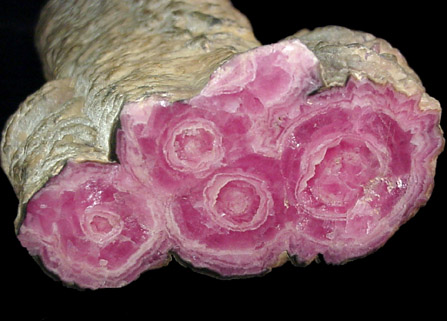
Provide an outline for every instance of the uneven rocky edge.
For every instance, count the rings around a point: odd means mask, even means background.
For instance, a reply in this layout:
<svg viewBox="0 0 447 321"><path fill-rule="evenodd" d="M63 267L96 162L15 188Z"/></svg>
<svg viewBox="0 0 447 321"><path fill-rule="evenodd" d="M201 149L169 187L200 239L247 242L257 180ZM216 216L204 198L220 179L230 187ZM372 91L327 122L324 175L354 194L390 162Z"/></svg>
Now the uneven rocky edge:
<svg viewBox="0 0 447 321"><path fill-rule="evenodd" d="M245 277L265 273L289 260L300 265L310 264L320 253L327 263L339 264L368 254L378 249L429 199L433 186L437 158L444 145L440 121L441 109L439 103L427 94L420 80L397 49L370 34L335 26L303 31L275 44L261 46L254 37L247 20L226 1L50 1L42 12L36 38L48 82L37 92L26 99L8 122L3 132L1 162L21 202L15 228L20 241L45 269L66 283L85 288L118 287L135 280L142 272L168 264L172 256L199 271L224 278Z"/></svg>

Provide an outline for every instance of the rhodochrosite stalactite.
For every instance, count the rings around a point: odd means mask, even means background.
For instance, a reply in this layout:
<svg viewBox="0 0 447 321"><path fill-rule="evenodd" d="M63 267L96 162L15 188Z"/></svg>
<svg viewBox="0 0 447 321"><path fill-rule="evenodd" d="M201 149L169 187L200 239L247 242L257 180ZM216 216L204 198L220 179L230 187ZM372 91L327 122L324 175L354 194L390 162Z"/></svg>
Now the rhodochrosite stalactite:
<svg viewBox="0 0 447 321"><path fill-rule="evenodd" d="M92 288L105 287L117 287L125 284L150 267L163 265L167 260L168 243L161 205L152 200L148 203L148 192L142 192L137 181L133 180L131 176L124 173L119 166L112 164L100 164L89 162L79 164L70 162L59 175L53 178L29 203L27 208L28 214L18 236L23 245L28 248L32 255L38 255L47 269L59 276L63 280Z"/></svg>
<svg viewBox="0 0 447 321"><path fill-rule="evenodd" d="M337 264L369 254L377 249L428 200L432 190L437 157L443 148L439 103L425 93L420 81L400 53L386 42L369 34L334 26L300 33L275 44L260 46L254 38L246 20L226 1L172 3L168 1L69 3L49 2L41 18L38 41L49 83L25 101L7 124L2 145L3 165L19 195L21 206L16 224L19 240L48 270L66 283L88 288L119 287L133 281L144 271L167 265L172 255L196 269L225 278L263 274L291 259L299 264L308 264L321 254L325 261ZM68 10L76 10L69 22L64 15ZM43 136L48 138L50 147L41 147ZM36 109L39 113L30 127L30 117ZM61 39L62 35L72 37L72 42ZM83 32L67 30L75 25ZM103 20L86 11L103 15ZM15 151L25 148L33 153ZM110 29L99 28L109 23Z"/></svg>

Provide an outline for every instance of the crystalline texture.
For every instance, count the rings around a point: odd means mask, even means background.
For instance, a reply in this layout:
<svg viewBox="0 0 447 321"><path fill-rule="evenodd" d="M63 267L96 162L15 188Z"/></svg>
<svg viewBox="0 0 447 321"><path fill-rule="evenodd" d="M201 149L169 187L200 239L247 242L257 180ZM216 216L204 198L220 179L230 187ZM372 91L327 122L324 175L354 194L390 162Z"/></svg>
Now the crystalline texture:
<svg viewBox="0 0 447 321"><path fill-rule="evenodd" d="M368 254L379 247L427 201L433 184L433 162L443 145L439 124L439 110L419 108L420 95L407 96L388 84L377 84L366 78L350 78L344 86L323 88L318 58L297 39L258 48L236 56L217 69L199 95L187 100L170 103L157 96L126 104L120 114L121 126L117 133L117 153L120 164L79 163L71 162L30 201L19 238L32 254L40 256L46 268L65 281L92 288L122 285L135 279L142 271L166 264L171 253L194 268L224 277L237 277L263 273L283 263L289 256L302 263L309 263L320 253L327 262L339 263Z"/></svg>
<svg viewBox="0 0 447 321"><path fill-rule="evenodd" d="M168 259L166 251L169 247L161 205L153 196L150 203L146 201L149 195L147 191L142 193L137 182L121 170L120 166L109 164L83 163L69 163L61 174L53 178L28 204L28 214L19 234L19 239L32 255L39 256L45 267L67 283L89 288L110 287L118 287L135 279L139 274L147 269L163 265Z"/></svg>

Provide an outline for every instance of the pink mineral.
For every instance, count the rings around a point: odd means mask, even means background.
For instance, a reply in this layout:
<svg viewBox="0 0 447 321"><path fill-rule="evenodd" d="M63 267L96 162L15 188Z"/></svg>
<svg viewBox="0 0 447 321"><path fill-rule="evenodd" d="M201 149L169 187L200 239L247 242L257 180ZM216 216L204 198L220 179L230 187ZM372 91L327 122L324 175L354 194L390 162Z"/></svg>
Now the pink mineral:
<svg viewBox="0 0 447 321"><path fill-rule="evenodd" d="M321 253L325 261L338 264L370 253L378 248L428 200L433 184L433 164L443 145L438 109L420 108L421 93L409 96L396 90L391 84L378 84L366 78L350 78L344 86L324 88L318 58L297 39L257 48L235 56L217 69L199 95L187 100L172 103L155 95L143 100L125 104L120 116L121 126L117 133L117 153L120 164L80 163L71 162L29 201L26 218L21 228L19 238L32 254L40 256L46 268L64 281L91 288L120 286L134 280L141 272L167 263L171 254L196 269L224 277L238 277L264 273L293 257L296 262L309 263Z"/></svg>
<svg viewBox="0 0 447 321"><path fill-rule="evenodd" d="M51 180L28 204L28 214L20 230L19 239L32 255L38 256L48 271L56 275L66 283L93 289L103 287L119 287L133 280L143 271L163 265L168 259L166 251L169 247L161 205L153 199L150 203L146 201L148 196L147 192L141 193L135 180L121 170L120 166L110 164L82 163L78 164L69 162L62 173Z"/></svg>

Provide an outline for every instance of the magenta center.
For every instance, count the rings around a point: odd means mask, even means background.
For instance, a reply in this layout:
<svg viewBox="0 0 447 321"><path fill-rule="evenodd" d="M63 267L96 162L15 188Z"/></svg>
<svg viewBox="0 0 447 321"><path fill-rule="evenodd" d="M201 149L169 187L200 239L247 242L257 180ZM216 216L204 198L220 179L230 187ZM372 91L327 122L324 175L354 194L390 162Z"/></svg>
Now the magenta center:
<svg viewBox="0 0 447 321"><path fill-rule="evenodd" d="M377 176L380 166L378 159L365 144L359 140L343 138L338 145L327 149L323 159L315 167L314 174L311 178L307 180L307 186L304 190L309 205L326 212L334 212L340 214L346 213L349 209L353 207L357 201L363 194L363 188L369 181Z"/></svg>
<svg viewBox="0 0 447 321"><path fill-rule="evenodd" d="M95 242L101 243L110 241L120 234L123 228L124 224L120 216L116 213L105 211L91 211L87 210L84 216L84 223L82 228L86 236L91 240Z"/></svg>
<svg viewBox="0 0 447 321"><path fill-rule="evenodd" d="M110 232L113 228L113 226L110 221L106 218L96 215L95 215L90 223L91 229L93 232L101 234L106 234Z"/></svg>
<svg viewBox="0 0 447 321"><path fill-rule="evenodd" d="M260 205L260 198L255 188L247 182L235 180L228 183L220 189L216 202L215 207L218 213L219 214L234 223L249 222L252 220Z"/></svg>
<svg viewBox="0 0 447 321"><path fill-rule="evenodd" d="M208 131L202 128L189 128L184 130L178 135L175 138L174 144L175 148L175 152L179 160L193 161L197 161L201 159L205 154L212 153L214 148L214 135Z"/></svg>

